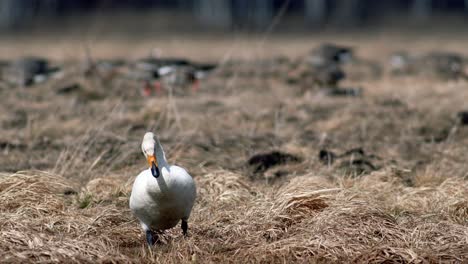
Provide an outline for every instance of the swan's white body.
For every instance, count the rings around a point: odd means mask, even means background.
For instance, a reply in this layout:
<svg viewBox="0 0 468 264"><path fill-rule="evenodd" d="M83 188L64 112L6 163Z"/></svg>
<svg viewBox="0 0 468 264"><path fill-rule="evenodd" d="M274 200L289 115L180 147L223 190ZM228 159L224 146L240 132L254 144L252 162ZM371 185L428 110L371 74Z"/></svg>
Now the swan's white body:
<svg viewBox="0 0 468 264"><path fill-rule="evenodd" d="M187 221L190 215L196 196L196 189L195 184L191 176L181 167L167 164L163 150L158 140L153 133L146 133L142 145L143 153L147 156L155 154L160 172L160 176L156 178L152 174L150 169L145 170L140 173L135 180L130 198L130 207L134 215L139 219L142 226L145 231L152 231L168 229L174 227L181 220Z"/></svg>

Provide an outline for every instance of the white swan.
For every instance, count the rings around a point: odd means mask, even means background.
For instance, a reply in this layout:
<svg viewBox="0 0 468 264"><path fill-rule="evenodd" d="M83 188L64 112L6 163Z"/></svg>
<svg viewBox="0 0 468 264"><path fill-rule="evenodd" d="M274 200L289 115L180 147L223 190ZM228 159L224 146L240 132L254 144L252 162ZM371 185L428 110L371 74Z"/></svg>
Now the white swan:
<svg viewBox="0 0 468 264"><path fill-rule="evenodd" d="M182 220L181 226L184 236L187 232L188 226L187 222L191 212L196 196L196 189L195 184L191 176L182 168L178 166L168 164L162 147L157 137L152 132L147 132L144 136L142 144L142 150L149 163L150 168L141 172L135 180L130 198L130 207L133 213L140 221L142 227L146 234L146 239L149 245L154 244L155 240L153 236L155 231L159 231L171 228L177 225L180 220Z"/></svg>

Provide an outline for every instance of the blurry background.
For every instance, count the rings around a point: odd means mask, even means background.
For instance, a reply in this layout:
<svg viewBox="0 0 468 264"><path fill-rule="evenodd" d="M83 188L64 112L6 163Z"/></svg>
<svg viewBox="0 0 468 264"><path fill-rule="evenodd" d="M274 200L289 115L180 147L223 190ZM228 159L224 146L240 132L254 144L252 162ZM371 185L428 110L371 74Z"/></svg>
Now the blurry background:
<svg viewBox="0 0 468 264"><path fill-rule="evenodd" d="M445 26L449 23L451 27L462 28L468 24L468 0L386 0L382 1L364 0L210 0L85 0L78 1L70 0L1 0L0 5L0 28L2 34L38 31L59 31L70 27L78 29L86 27L104 19L113 31L155 32L159 30L196 31L216 30L227 31L251 31L266 30L276 20L275 30L292 31L336 29L394 27L407 30L409 26L425 27L429 24Z"/></svg>

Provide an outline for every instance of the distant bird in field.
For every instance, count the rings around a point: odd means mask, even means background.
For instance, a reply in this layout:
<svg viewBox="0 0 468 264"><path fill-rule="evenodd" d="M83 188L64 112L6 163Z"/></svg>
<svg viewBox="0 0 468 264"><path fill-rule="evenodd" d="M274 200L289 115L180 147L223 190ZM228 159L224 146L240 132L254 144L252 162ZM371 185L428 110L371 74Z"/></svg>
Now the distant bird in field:
<svg viewBox="0 0 468 264"><path fill-rule="evenodd" d="M465 71L465 64L466 66L465 58L460 54L453 52L431 52L422 58L423 68L432 69L433 73L439 77L443 79L452 79L467 78Z"/></svg>
<svg viewBox="0 0 468 264"><path fill-rule="evenodd" d="M25 86L29 86L33 84L41 82L47 79L51 73L55 73L59 71L59 69L55 67L51 68L47 60L43 58L35 57L24 57L10 63L6 69L3 74L6 81L12 83L16 85Z"/></svg>
<svg viewBox="0 0 468 264"><path fill-rule="evenodd" d="M153 88L158 95L163 89L168 90L170 89L179 93L184 93L178 90L184 90L187 86L191 87L192 92L197 92L199 88L200 80L206 78L210 72L214 70L217 66L213 64L206 64L194 63L184 59L172 58L155 58L151 57L138 60L135 64L135 70L140 78L145 80L144 91L144 95L151 95L151 88Z"/></svg>
<svg viewBox="0 0 468 264"><path fill-rule="evenodd" d="M422 74L428 76L433 76L444 80L459 79L467 79L468 77L466 70L468 64L466 59L463 55L453 52L439 52L431 52L418 57L407 53L408 52L396 52L391 55L390 60L390 65L391 73L397 75L411 75Z"/></svg>
<svg viewBox="0 0 468 264"><path fill-rule="evenodd" d="M192 92L196 92L199 90L200 80L206 78L210 71L211 71L217 66L213 65L192 64L185 66L166 66L159 69L160 80L161 80L163 86L174 89L180 89L190 85Z"/></svg>
<svg viewBox="0 0 468 264"><path fill-rule="evenodd" d="M156 233L174 227L180 220L183 234L187 236L188 222L196 196L196 187L192 177L188 174L186 170L178 166L168 164L163 149L157 136L151 132L147 132L144 136L142 144L142 150L149 164L149 168L141 172L135 180L130 198L130 207L133 213L139 220L143 229L146 234L146 240L149 245L153 245L157 239Z"/></svg>
<svg viewBox="0 0 468 264"><path fill-rule="evenodd" d="M341 80L346 76L346 79L353 80L373 79L380 78L382 73L382 70L378 62L356 56L354 49L350 47L333 44L327 43L329 44L324 44L312 50L306 58L306 60L311 67L316 70L317 74L321 75L325 74L326 78L334 81L328 81L323 83L328 83L329 86L334 86L333 82L337 82Z"/></svg>
<svg viewBox="0 0 468 264"><path fill-rule="evenodd" d="M326 88L336 88L340 82L346 77L346 75L339 65L332 63L327 65L312 67L306 64L301 63L297 67L288 72L288 82L293 83L299 84L301 87L301 93L302 93L315 87Z"/></svg>
<svg viewBox="0 0 468 264"><path fill-rule="evenodd" d="M395 75L407 75L416 73L417 69L417 61L415 57L411 55L404 51L399 51L391 54L389 60L390 72Z"/></svg>
<svg viewBox="0 0 468 264"><path fill-rule="evenodd" d="M100 77L104 79L111 79L125 72L127 66L127 62L123 59L103 59L95 60L88 59L82 64L83 72L84 76L89 77L95 75Z"/></svg>
<svg viewBox="0 0 468 264"><path fill-rule="evenodd" d="M328 66L314 68L316 69L313 72L314 79L315 83L316 83L322 87L328 87L332 88L337 87L338 83L345 78L345 74L343 70L339 67L335 65L330 65Z"/></svg>
<svg viewBox="0 0 468 264"><path fill-rule="evenodd" d="M331 64L340 64L348 62L353 59L353 50L350 48L345 46L341 46L333 44L323 44L317 48L312 50L308 56L307 61L314 67L322 67L327 66Z"/></svg>

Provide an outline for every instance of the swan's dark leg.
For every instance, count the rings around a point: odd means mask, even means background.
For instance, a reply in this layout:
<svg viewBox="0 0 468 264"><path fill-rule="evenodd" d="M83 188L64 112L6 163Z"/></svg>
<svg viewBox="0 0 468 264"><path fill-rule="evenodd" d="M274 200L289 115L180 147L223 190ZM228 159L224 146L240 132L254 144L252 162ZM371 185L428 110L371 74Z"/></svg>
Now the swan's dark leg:
<svg viewBox="0 0 468 264"><path fill-rule="evenodd" d="M146 230L146 240L149 246L153 246L157 239L156 235L150 230Z"/></svg>
<svg viewBox="0 0 468 264"><path fill-rule="evenodd" d="M181 226L182 231L184 236L187 236L188 226L188 225L187 221L182 219Z"/></svg>

